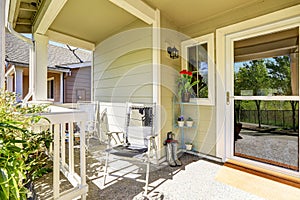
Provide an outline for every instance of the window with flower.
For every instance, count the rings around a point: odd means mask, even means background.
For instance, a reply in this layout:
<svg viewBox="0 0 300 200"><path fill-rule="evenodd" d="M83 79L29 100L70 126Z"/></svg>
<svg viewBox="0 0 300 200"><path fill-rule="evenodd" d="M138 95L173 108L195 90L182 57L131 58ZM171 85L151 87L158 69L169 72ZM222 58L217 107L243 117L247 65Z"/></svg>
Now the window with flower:
<svg viewBox="0 0 300 200"><path fill-rule="evenodd" d="M215 94L214 83L215 79L214 78L214 33L203 36L182 42L183 63L184 69L191 73L191 82L196 83L192 86L194 93L195 100L198 104L207 105L214 105L214 92Z"/></svg>

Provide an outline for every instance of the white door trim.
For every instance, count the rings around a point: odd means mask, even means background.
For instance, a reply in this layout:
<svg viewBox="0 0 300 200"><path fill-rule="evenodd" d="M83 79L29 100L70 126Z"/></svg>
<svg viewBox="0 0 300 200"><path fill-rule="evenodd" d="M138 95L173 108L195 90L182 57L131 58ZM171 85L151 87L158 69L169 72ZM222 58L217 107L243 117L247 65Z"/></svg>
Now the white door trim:
<svg viewBox="0 0 300 200"><path fill-rule="evenodd" d="M226 89L229 83L226 80L226 68L230 66L230 60L227 58L231 58L233 54L233 49L228 45L229 39L231 35L237 36L245 31L249 32L248 37L252 34L257 34L263 30L269 29L270 31L274 31L275 28L279 29L278 24L284 23L288 28L288 24L292 25L300 22L300 5L292 7L259 17L252 19L236 24L232 25L222 28L216 30L216 53L217 57L216 74L216 132L217 136L216 147L216 156L221 158L225 162L228 158L232 149L227 145L232 143L230 136L226 135L226 125L231 123L231 119L230 122L226 122L226 119L230 119L231 113L229 106L227 106L226 101Z"/></svg>

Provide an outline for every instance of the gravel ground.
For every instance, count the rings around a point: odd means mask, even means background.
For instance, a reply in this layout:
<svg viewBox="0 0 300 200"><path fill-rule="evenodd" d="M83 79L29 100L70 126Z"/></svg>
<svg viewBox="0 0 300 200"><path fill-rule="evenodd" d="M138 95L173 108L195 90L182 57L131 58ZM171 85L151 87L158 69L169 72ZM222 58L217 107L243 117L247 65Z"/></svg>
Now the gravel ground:
<svg viewBox="0 0 300 200"><path fill-rule="evenodd" d="M256 131L246 130L243 129L240 134L243 139L238 139L235 145L235 153L239 153L255 157L273 161L287 165L298 167L299 160L298 155L299 152L298 147L298 136L292 135L284 135L269 133L261 133Z"/></svg>

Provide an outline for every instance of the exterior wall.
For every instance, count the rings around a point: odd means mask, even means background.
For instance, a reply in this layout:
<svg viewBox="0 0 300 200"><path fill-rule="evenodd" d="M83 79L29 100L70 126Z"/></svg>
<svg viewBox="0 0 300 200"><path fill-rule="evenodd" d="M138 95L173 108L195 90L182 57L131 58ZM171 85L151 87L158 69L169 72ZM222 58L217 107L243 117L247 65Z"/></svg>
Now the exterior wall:
<svg viewBox="0 0 300 200"><path fill-rule="evenodd" d="M94 53L94 71L93 76L94 84L94 99L101 102L128 102L126 101L135 102L152 102L152 40L151 28L147 28L144 23L137 21L125 30L122 30L117 34L98 44Z"/></svg>
<svg viewBox="0 0 300 200"><path fill-rule="evenodd" d="M84 101L90 101L91 99L91 67L85 67L77 69L72 69L71 74L71 76L67 75L65 75L64 80L64 102L67 103L75 103L79 100Z"/></svg>
<svg viewBox="0 0 300 200"><path fill-rule="evenodd" d="M163 109L161 120L162 128L161 135L162 133L161 139L162 143L160 144L162 149L164 149L163 143L166 138L169 131L173 131L178 139L179 135L179 129L174 129L174 122L173 103L172 105L174 95L177 95L177 85L176 80L178 77L179 72L181 68L181 59L171 59L169 55L166 50L169 46L174 47L175 45L178 50L180 47L180 40L176 34L176 33L177 27L173 24L161 13L161 28L162 26L161 35L161 65L162 63L161 70L161 102ZM163 155L166 151L162 151Z"/></svg>
<svg viewBox="0 0 300 200"><path fill-rule="evenodd" d="M182 66L183 61L181 56L177 59L171 59L166 51L168 46L175 46L179 51L179 55L182 55L181 42L192 38L187 35L181 33L176 26L169 21L166 16L162 15L161 23L162 27L161 45L162 49L161 60L163 66L162 68L162 94L161 98L163 107L165 112L163 115L165 118L163 123L162 136L163 141L166 137L167 131L174 131L176 138L180 143L180 146L184 147L184 144L181 144L181 138L183 132L185 142L193 142L193 149L201 153L216 156L216 139L215 116L215 106L209 106L191 105L181 106L173 98L178 96L177 82L176 81L179 76L179 71L186 66ZM192 116L195 126L189 129L185 128L182 130L176 127L177 118L180 113L180 107L183 109L185 119Z"/></svg>

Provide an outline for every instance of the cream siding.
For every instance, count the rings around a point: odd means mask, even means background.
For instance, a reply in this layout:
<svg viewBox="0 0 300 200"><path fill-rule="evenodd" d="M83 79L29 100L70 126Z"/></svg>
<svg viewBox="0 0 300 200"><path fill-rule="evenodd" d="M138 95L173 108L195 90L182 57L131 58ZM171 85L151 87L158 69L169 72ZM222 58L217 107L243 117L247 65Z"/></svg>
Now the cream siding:
<svg viewBox="0 0 300 200"><path fill-rule="evenodd" d="M101 102L152 102L152 82L153 78L152 71L152 51L151 47L152 43L152 39L151 26L143 28L144 24L138 21L131 25L129 30L124 30L99 44L97 46L94 53L94 78L93 76L94 84L94 99Z"/></svg>
<svg viewBox="0 0 300 200"><path fill-rule="evenodd" d="M180 146L185 146L181 144L182 130L176 127L177 118L180 112L179 109L180 105L172 101L175 94L177 96L178 89L176 81L183 66L181 66L182 58L176 59L171 59L166 51L168 46L179 48L179 55L183 54L181 48L180 50L181 42L192 38L178 31L173 31L179 29L169 21L166 16L162 16L162 38L161 42L162 50L161 60L162 64L162 95L161 97L163 109L162 130L162 142L166 137L167 132L172 131L175 133L176 139L180 142ZM184 118L192 117L195 124L193 128L184 128L184 142L192 142L194 146L194 150L204 154L208 154L214 156L216 155L216 141L215 118L215 106L186 105L184 108ZM162 143L160 147L164 147Z"/></svg>

